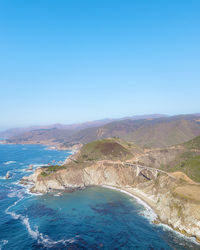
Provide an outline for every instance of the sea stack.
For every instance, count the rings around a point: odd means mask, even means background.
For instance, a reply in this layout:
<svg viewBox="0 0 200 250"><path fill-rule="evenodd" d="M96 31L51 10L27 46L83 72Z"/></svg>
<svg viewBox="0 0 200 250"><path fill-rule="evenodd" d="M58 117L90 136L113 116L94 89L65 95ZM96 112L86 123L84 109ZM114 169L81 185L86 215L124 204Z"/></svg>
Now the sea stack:
<svg viewBox="0 0 200 250"><path fill-rule="evenodd" d="M11 178L9 177L11 176L9 170L6 174L5 178L7 179Z"/></svg>

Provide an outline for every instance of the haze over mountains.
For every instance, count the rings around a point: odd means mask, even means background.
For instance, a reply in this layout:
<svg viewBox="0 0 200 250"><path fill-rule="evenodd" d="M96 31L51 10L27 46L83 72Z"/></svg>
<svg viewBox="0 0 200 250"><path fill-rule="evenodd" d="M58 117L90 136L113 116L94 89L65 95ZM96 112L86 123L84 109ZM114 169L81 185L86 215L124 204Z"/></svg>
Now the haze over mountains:
<svg viewBox="0 0 200 250"><path fill-rule="evenodd" d="M160 114L152 114L150 115L132 116L120 118L110 118L92 121L85 122L81 123L76 123L67 125L58 123L49 125L41 125L26 127L18 127L5 130L0 132L0 136L3 138L8 138L27 132L34 130L46 129L50 129L54 128L59 129L80 130L86 128L100 126L114 121L128 119L134 120L141 119L156 118L165 117L168 115Z"/></svg>
<svg viewBox="0 0 200 250"><path fill-rule="evenodd" d="M81 123L67 124L68 125L59 123L47 125L38 125L26 127L18 127L4 130L0 132L0 136L3 138L7 139L13 136L15 136L27 132L35 130L48 129L61 129L76 130L80 130L85 128L102 126L103 125L113 121L129 119L134 120L141 119L156 118L165 117L168 115L160 114L153 114L149 115L144 115L138 116L140 115L120 118L110 118L92 121L85 122Z"/></svg>
<svg viewBox="0 0 200 250"><path fill-rule="evenodd" d="M26 128L11 129L0 133L0 137L5 138L7 143L39 143L51 145L58 145L61 147L68 147L79 143L84 144L99 139L114 137L118 137L131 142L139 146L148 147L162 147L169 146L185 142L199 135L200 135L200 114L170 116L155 114L154 115L136 116L118 119L106 119L78 124L64 125L58 124L47 126L37 126Z"/></svg>

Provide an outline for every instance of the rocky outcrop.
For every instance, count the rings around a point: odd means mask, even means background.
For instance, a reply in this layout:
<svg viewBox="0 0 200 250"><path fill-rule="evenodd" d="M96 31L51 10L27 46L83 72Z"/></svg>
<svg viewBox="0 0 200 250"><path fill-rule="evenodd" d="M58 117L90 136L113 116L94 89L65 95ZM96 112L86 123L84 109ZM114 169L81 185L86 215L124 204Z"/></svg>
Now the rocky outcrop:
<svg viewBox="0 0 200 250"><path fill-rule="evenodd" d="M6 174L5 179L9 179L11 176L9 170Z"/></svg>
<svg viewBox="0 0 200 250"><path fill-rule="evenodd" d="M194 236L198 241L200 238L200 199L199 195L200 189L200 185L188 183L167 174L159 172L156 177L148 170L141 169L143 170L138 173L138 169L132 166L128 166L118 163L95 162L89 166L84 167L78 166L74 167L70 166L59 170L46 176L41 175L43 169L37 169L33 175L23 178L24 182L31 181L34 185L31 192L40 192L44 193L53 190L64 190L68 188L81 188L94 185L104 185L119 188L140 197L148 203L156 212L161 222L166 223L176 230L189 236Z"/></svg>
<svg viewBox="0 0 200 250"><path fill-rule="evenodd" d="M137 161L141 164L145 164L145 165L157 168L159 168L162 166L167 166L167 165L172 163L185 151L183 147L179 147L178 146L174 147L170 147L163 149L158 149L148 150L146 153L142 154L141 154L137 157Z"/></svg>

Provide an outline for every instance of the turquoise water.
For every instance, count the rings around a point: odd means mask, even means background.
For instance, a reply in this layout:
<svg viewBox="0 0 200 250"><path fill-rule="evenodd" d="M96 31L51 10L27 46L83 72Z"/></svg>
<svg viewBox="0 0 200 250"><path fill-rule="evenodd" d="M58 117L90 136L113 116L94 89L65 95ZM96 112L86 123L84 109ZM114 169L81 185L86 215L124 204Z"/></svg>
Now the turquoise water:
<svg viewBox="0 0 200 250"><path fill-rule="evenodd" d="M92 187L68 193L66 192L59 196L57 192L51 194L41 195L32 195L27 192L27 188L18 184L18 181L25 175L31 174L25 171L29 164L33 164L35 168L43 164L47 164L53 160L62 161L71 153L69 151L47 150L45 146L35 145L0 145L0 249L72 249L200 249L199 245L194 243L166 228L152 224L150 219L143 214L148 215L149 211L133 198L123 193L113 190L97 187ZM11 179L7 180L3 178L9 170L11 174Z"/></svg>

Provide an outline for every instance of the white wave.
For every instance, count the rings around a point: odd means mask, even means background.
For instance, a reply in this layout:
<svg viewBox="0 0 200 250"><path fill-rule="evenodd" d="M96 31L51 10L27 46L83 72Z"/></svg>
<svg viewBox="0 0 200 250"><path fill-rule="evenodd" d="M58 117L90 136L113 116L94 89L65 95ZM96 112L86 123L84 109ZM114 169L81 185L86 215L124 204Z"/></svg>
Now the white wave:
<svg viewBox="0 0 200 250"><path fill-rule="evenodd" d="M30 236L38 242L39 244L43 244L44 247L49 247L49 248L53 247L58 244L62 244L66 245L66 243L72 243L76 241L76 239L74 238L64 239L56 241L52 240L51 238L46 235L44 235L38 231L38 227L34 227L36 228L32 229L29 221L29 218L20 214L18 214L12 211L10 211L10 209L17 205L24 197L23 196L18 200L16 201L5 210L6 214L8 214L12 216L12 218L16 220L19 219L21 220L22 224L24 224Z"/></svg>
<svg viewBox="0 0 200 250"><path fill-rule="evenodd" d="M4 165L8 165L11 164L16 163L16 161L8 161L4 163Z"/></svg>
<svg viewBox="0 0 200 250"><path fill-rule="evenodd" d="M30 164L34 167L32 168L36 168L44 166L48 166L48 164L44 164L40 163L42 164Z"/></svg>
<svg viewBox="0 0 200 250"><path fill-rule="evenodd" d="M17 219L21 216L19 215L14 212L10 212L9 210L13 207L17 205L23 198L22 196L20 199L16 201L5 210L6 214L12 215L11 216L15 219Z"/></svg>
<svg viewBox="0 0 200 250"><path fill-rule="evenodd" d="M25 186L19 183L20 181L21 180L13 182L11 183L14 185L15 185L24 187Z"/></svg>
<svg viewBox="0 0 200 250"><path fill-rule="evenodd" d="M137 202L138 203L142 205L145 209L146 210L142 212L143 215L152 222L156 219L157 219L157 215L153 210L148 204L138 197L134 195L127 191L117 188L111 186L103 185L102 185L103 187L116 190L126 194L134 198Z"/></svg>
<svg viewBox="0 0 200 250"><path fill-rule="evenodd" d="M43 244L46 247L52 247L60 243L64 244L68 242L68 243L72 243L75 242L76 238L64 239L56 241L52 240L51 238L46 235L43 235L43 234L39 232L37 227L35 227L35 230L32 229L29 222L29 218L23 216L22 221L24 225L25 225L27 230L32 238L36 239L38 242L39 243Z"/></svg>
<svg viewBox="0 0 200 250"><path fill-rule="evenodd" d="M145 218L149 219L150 222L152 222L158 218L157 214L156 214L150 206L138 197L124 190L110 186L104 185L101 186L103 187L116 190L126 194L134 198L140 204L144 206L146 210L142 212L142 215L146 217ZM190 241L198 245L200 245L200 243L198 243L194 237L192 237L186 236L180 233L169 226L166 224L160 223L156 225L159 226L166 230L171 231L177 235L177 236L189 241Z"/></svg>
<svg viewBox="0 0 200 250"><path fill-rule="evenodd" d="M34 193L30 192L30 190L33 186L34 185L30 183L30 184L25 185L20 183L20 181L16 181L18 182L14 182L12 183L18 186L22 187L22 188L21 192L22 190L24 194L27 194L31 196L39 196L44 194L41 193ZM16 195L15 195L16 193L11 193L7 195L9 196L7 197L16 197ZM13 191L15 190L10 190Z"/></svg>
<svg viewBox="0 0 200 250"><path fill-rule="evenodd" d="M60 196L64 195L60 192L57 193L53 195L55 196Z"/></svg>
<svg viewBox="0 0 200 250"><path fill-rule="evenodd" d="M78 149L77 151L73 150L75 151L72 150L68 150L70 151L67 151L67 153L71 154L66 157L70 157L68 156L72 155L78 152Z"/></svg>
<svg viewBox="0 0 200 250"><path fill-rule="evenodd" d="M0 250L2 249L2 247L8 243L8 240L0 240Z"/></svg>
<svg viewBox="0 0 200 250"><path fill-rule="evenodd" d="M14 172L20 173L24 172L22 173L26 172L24 173L28 172L30 175L30 172L34 172L35 170L36 169L40 167L47 166L49 165L47 164L31 164L27 165L24 165L25 168L15 170ZM32 165L32 169L29 169L29 165Z"/></svg>
<svg viewBox="0 0 200 250"><path fill-rule="evenodd" d="M184 239L188 241L192 241L190 242L197 244L195 245L200 245L200 243L196 241L195 237L190 237L180 233L180 232L177 231L172 228L166 224L160 223L161 224L156 225L161 227L165 230L164 231L168 230L166 231L170 231L177 235L178 237Z"/></svg>
<svg viewBox="0 0 200 250"><path fill-rule="evenodd" d="M8 180L12 179L15 175L13 172L9 171L10 175L9 178L6 178L6 174L5 176L0 176L0 179L3 180Z"/></svg>
<svg viewBox="0 0 200 250"><path fill-rule="evenodd" d="M10 198L17 197L17 192L11 192L13 193L9 193L7 196Z"/></svg>
<svg viewBox="0 0 200 250"><path fill-rule="evenodd" d="M33 185L29 184L31 185L26 185L25 188L25 193L31 196L41 196L44 194L40 193L32 193L30 190L32 186L33 188Z"/></svg>

